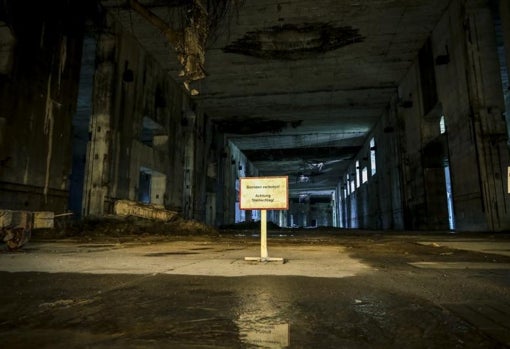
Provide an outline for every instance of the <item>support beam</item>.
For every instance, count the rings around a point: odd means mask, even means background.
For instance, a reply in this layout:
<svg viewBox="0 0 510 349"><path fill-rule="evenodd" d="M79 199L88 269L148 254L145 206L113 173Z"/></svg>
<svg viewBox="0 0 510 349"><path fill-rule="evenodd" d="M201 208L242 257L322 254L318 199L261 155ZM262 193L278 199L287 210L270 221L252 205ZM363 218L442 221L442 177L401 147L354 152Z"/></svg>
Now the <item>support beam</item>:
<svg viewBox="0 0 510 349"><path fill-rule="evenodd" d="M184 50L184 36L182 32L179 32L173 29L164 21L150 10L146 8L136 0L129 0L129 6L155 27L160 30L165 37L177 52L180 53Z"/></svg>

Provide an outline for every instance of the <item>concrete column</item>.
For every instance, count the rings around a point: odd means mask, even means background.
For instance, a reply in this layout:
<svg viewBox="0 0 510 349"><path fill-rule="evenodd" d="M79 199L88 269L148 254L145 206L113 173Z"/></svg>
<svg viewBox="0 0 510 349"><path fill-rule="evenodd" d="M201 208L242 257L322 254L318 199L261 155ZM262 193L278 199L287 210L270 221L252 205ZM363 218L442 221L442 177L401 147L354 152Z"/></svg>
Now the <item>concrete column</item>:
<svg viewBox="0 0 510 349"><path fill-rule="evenodd" d="M186 120L186 126L184 129L184 142L185 146L184 165L183 211L184 218L194 218L194 190L195 162L195 142L196 136L195 132L196 114L192 111L189 110L184 112ZM187 104L185 99L183 105Z"/></svg>
<svg viewBox="0 0 510 349"><path fill-rule="evenodd" d="M505 48L506 61L507 65L507 71L510 72L510 1L506 0L500 0L499 3L500 7L499 8L500 16L502 25L503 39L504 44ZM510 113L508 110L507 113Z"/></svg>
<svg viewBox="0 0 510 349"><path fill-rule="evenodd" d="M151 179L151 204L159 205L164 206L164 195L166 191L166 175L157 171L153 171Z"/></svg>
<svg viewBox="0 0 510 349"><path fill-rule="evenodd" d="M5 149L7 148L6 135L7 129L6 125L7 123L6 118L2 117L0 117L0 159L4 159L6 158L6 154L4 154Z"/></svg>
<svg viewBox="0 0 510 349"><path fill-rule="evenodd" d="M0 74L8 74L11 72L14 55L14 49L16 40L9 26L4 22L0 20Z"/></svg>
<svg viewBox="0 0 510 349"><path fill-rule="evenodd" d="M87 155L86 160L84 192L83 215L101 215L105 213L105 200L108 193L109 173L108 168L110 148L110 124L112 116L113 102L113 86L115 70L115 55L116 41L114 35L107 33L101 34L97 43L96 59L97 63L94 80L92 107L92 112L89 131L90 133L90 139L87 148Z"/></svg>
<svg viewBox="0 0 510 349"><path fill-rule="evenodd" d="M205 223L209 225L214 226L216 223L216 194L214 193L207 193L206 196L206 219Z"/></svg>
<svg viewBox="0 0 510 349"><path fill-rule="evenodd" d="M466 53L468 88L472 114L472 120L480 182L480 188L482 196L487 227L490 231L500 231L510 229L510 215L507 208L510 203L505 190L507 186L506 179L506 167L509 161L508 150L506 145L507 137L506 125L502 117L504 106L501 84L495 33L493 23L492 14L485 1L472 0L467 1L466 18L468 25L466 39Z"/></svg>

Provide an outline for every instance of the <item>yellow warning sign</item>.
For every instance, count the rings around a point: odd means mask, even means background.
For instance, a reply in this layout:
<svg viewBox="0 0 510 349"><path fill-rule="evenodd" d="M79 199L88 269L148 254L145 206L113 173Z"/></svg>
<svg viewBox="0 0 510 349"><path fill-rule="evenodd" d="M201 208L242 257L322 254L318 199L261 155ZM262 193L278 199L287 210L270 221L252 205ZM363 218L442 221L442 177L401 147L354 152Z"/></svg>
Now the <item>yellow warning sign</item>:
<svg viewBox="0 0 510 349"><path fill-rule="evenodd" d="M509 195L510 193L510 165L507 169L507 189Z"/></svg>
<svg viewBox="0 0 510 349"><path fill-rule="evenodd" d="M280 177L246 177L240 179L240 192L239 196L240 205L240 209L245 210L288 210L288 176L282 176Z"/></svg>

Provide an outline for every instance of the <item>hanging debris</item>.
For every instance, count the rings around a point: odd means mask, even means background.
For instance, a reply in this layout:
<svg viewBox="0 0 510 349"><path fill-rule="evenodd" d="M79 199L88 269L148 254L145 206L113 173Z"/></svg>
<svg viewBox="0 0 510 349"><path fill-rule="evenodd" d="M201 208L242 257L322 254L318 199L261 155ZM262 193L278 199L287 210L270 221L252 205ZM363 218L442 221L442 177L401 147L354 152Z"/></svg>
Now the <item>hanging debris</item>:
<svg viewBox="0 0 510 349"><path fill-rule="evenodd" d="M205 9L200 3L199 1L195 0L192 7L189 12L188 24L184 30L184 37L183 50L179 53L178 57L183 69L180 75L184 76L186 82L199 80L204 78L206 75L203 67L205 63L205 48L208 34L207 21L207 13Z"/></svg>
<svg viewBox="0 0 510 349"><path fill-rule="evenodd" d="M178 60L183 68L179 75L184 81L184 86L188 89L189 83L198 80L205 78L205 72L203 68L205 61L205 45L207 38L207 13L198 0L193 0L191 8L188 12L188 17L186 21L186 27L181 30L177 30L172 27L157 15L136 0L129 0L129 6L151 24L161 31L164 36L173 47L177 53Z"/></svg>
<svg viewBox="0 0 510 349"><path fill-rule="evenodd" d="M178 77L183 79L184 87L193 95L197 95L199 91L190 87L191 82L203 79L207 75L204 69L205 59L205 52L208 39L214 38L214 34L222 18L226 16L232 5L239 6L240 0L208 0L205 5L201 0L190 0L180 4L184 11L182 10L184 27L175 29L148 8L140 3L138 0L128 0L129 7L135 11L152 25L161 31L164 36L176 51L178 60L182 67Z"/></svg>

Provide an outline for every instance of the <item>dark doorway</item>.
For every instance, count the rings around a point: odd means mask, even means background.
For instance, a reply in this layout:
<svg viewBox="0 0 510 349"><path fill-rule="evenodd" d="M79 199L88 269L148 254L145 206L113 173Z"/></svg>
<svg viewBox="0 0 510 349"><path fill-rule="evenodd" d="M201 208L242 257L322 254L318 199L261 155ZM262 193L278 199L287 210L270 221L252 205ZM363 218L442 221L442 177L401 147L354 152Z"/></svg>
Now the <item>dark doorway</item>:
<svg viewBox="0 0 510 349"><path fill-rule="evenodd" d="M77 218L81 217L85 174L85 168L87 157L87 146L89 139L89 127L92 110L91 106L92 102L92 97L93 81L95 66L96 40L91 37L84 37L81 66L79 88L77 105L77 109L72 121L73 131L73 146L72 169L70 179L69 208Z"/></svg>

